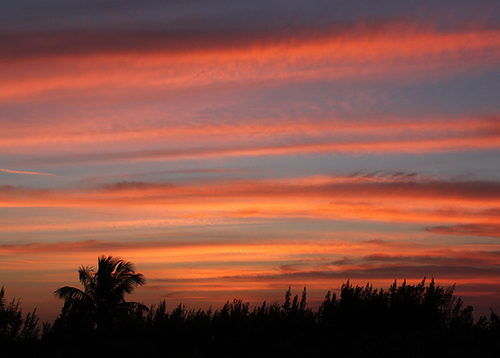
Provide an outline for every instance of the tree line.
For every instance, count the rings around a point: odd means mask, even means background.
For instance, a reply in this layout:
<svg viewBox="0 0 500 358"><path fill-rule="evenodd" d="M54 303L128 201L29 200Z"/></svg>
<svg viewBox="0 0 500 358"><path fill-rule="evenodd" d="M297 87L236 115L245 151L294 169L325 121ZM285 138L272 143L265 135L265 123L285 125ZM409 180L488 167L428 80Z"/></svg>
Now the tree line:
<svg viewBox="0 0 500 358"><path fill-rule="evenodd" d="M151 307L125 300L126 295L145 283L145 277L135 272L132 263L119 259L101 256L96 271L91 267L79 267L79 277L83 289L65 286L56 290L55 295L64 300L62 311L53 323L45 323L39 328L36 310L23 316L19 301L14 300L6 304L4 288L0 292L0 346L2 351L13 356L52 357L83 357L116 354L122 356L183 357L309 357L328 355L342 357L366 357L370 356L401 357L500 357L500 317L492 311L489 317L473 318L473 307L466 305L454 293L454 286L445 288L425 279L414 285L395 281L387 290L374 288L369 283L365 286L353 285L348 281L341 286L339 295L329 291L317 310L307 307L307 292L305 287L300 295L293 295L290 288L285 292L283 302L263 303L251 309L249 303L237 298L216 309L188 309L182 304L168 311L165 300Z"/></svg>

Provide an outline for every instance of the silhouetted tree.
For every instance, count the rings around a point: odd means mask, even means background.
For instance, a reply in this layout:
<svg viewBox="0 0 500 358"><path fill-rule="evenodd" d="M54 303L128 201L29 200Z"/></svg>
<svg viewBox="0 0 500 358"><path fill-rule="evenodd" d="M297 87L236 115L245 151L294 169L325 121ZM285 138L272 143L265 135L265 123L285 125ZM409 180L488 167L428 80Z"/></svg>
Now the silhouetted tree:
<svg viewBox="0 0 500 358"><path fill-rule="evenodd" d="M11 341L17 338L19 332L22 326L23 321L22 318L22 312L20 308L20 301L14 299L7 305L4 297L5 293L4 286L0 291L0 340L6 340Z"/></svg>
<svg viewBox="0 0 500 358"><path fill-rule="evenodd" d="M0 340L15 341L25 341L37 339L39 334L38 323L39 318L36 313L36 308L33 312L29 312L24 319L21 307L20 306L20 300L13 299L9 304L6 304L4 286L0 291Z"/></svg>
<svg viewBox="0 0 500 358"><path fill-rule="evenodd" d="M306 291L306 287L304 286L299 307L299 310L302 312L306 310L307 303L306 298L307 294Z"/></svg>
<svg viewBox="0 0 500 358"><path fill-rule="evenodd" d="M2 287L2 289L0 291L0 310L2 310L3 311L5 307L5 300L4 296L5 294L4 287Z"/></svg>
<svg viewBox="0 0 500 358"><path fill-rule="evenodd" d="M36 308L33 312L29 312L23 319L23 315L19 299L13 299L7 304L5 298L5 291L3 287L0 291L0 355L8 357L13 356L34 356L36 351L39 349L40 341L38 323L38 317L36 313Z"/></svg>
<svg viewBox="0 0 500 358"><path fill-rule="evenodd" d="M85 267L81 266L78 271L79 279L83 286L83 290L74 287L66 286L60 288L53 293L65 301L61 318L68 321L75 319L80 320L80 324L85 324L94 326L90 328L105 329L110 328L113 324L113 320L130 315L142 307L137 302L125 302L125 295L131 293L136 287L141 286L146 282L142 274L135 273L133 263L108 256L101 256L98 260L97 270L89 266Z"/></svg>
<svg viewBox="0 0 500 358"><path fill-rule="evenodd" d="M388 290L374 289L372 285L354 286L348 281L342 285L339 296L329 291L316 313L306 306L306 288L301 295L293 295L290 287L286 290L283 302L264 303L250 311L248 303L236 298L215 311L189 310L181 304L168 311L164 300L157 307L153 306L145 318L139 309L129 310L127 324L120 326L119 334L107 335L103 338L92 329L95 334L76 341L67 340L76 335L64 336L65 331L58 330L59 338L50 343L49 334L45 343L51 350L74 354L74 347L78 347L79 356L83 357L105 353L130 356L160 356L191 357L288 357L317 356L358 357L374 356L397 357L500 357L500 317L492 312L489 319L482 317L475 325L472 316L472 307L463 305L462 300L454 295L454 287L444 288L424 279L415 285L395 282ZM79 306L70 298L68 305Z"/></svg>
<svg viewBox="0 0 500 358"><path fill-rule="evenodd" d="M291 305L291 288L289 285L289 287L285 294L285 301L282 307L285 310L283 311L288 311L290 309Z"/></svg>

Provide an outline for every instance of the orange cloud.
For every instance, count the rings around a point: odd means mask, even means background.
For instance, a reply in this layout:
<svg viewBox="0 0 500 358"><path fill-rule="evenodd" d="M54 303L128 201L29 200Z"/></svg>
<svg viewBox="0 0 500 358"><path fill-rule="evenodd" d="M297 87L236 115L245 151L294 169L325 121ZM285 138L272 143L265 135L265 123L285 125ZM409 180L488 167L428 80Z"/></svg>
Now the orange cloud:
<svg viewBox="0 0 500 358"><path fill-rule="evenodd" d="M11 134L0 139L0 148L18 153L45 153L45 157L41 157L36 161L65 163L71 161L88 162L126 160L145 160L235 156L282 155L297 153L326 152L407 152L412 153L457 150L498 148L497 140L500 135L500 129L497 116L472 118L438 118L431 120L408 120L388 118L369 123L336 119L316 121L310 120L290 120L270 121L254 120L218 125L203 123L197 125L177 123L160 128L139 128L99 131L92 130L84 131L74 128L44 130L44 135L35 134L34 130L28 131L16 127L4 129ZM88 145L100 143L101 153L88 152ZM67 148L68 156L53 156L62 149ZM196 143L196 147L185 148L186 139ZM162 148L165 142L169 142L169 149L150 149L152 145ZM237 144L233 143L235 137L239 139ZM135 151L129 149L133 142ZM285 144L276 145L277 141Z"/></svg>
<svg viewBox="0 0 500 358"><path fill-rule="evenodd" d="M231 299L231 295L259 301L264 297L269 300L280 299L288 285L301 289L306 284L311 304L322 299L327 288L338 289L341 283L349 279L355 284L371 283L385 288L395 279L421 280L423 276L435 277L440 284L476 285L480 284L499 285L500 246L496 244L468 245L457 245L453 248L432 244L374 240L354 242L350 241L305 239L293 241L288 240L243 242L239 241L226 242L220 241L202 242L170 241L91 241L2 245L0 249L1 260L0 267L7 277L14 271L18 281L28 280L34 269L38 270L40 282L54 289L65 284L77 284L77 264L93 265L97 255L111 251L116 256L124 257L136 263L138 271L146 275L149 284L135 294L140 300L156 303L164 296L170 303L182 300L185 305L201 301L208 305ZM463 290L473 296L478 288L467 287Z"/></svg>
<svg viewBox="0 0 500 358"><path fill-rule="evenodd" d="M181 184L124 181L98 186L92 189L56 190L31 190L9 186L0 187L0 207L64 207L88 211L104 209L121 215L121 220L114 219L112 224L96 222L97 227L149 227L193 223L241 220L248 218L300 218L349 219L424 223L428 226L434 223L496 223L499 219L498 212L493 209L500 206L500 184L494 181L445 180L434 178L422 178L415 174L396 173L388 175L372 174L341 176L321 176L272 180L225 180L197 181ZM34 223L35 227L42 225Z"/></svg>
<svg viewBox="0 0 500 358"><path fill-rule="evenodd" d="M480 224L466 224L447 226L441 226L429 227L425 229L428 231L434 233L445 235L464 235L475 236L496 237L500 237L500 224L492 223L482 223Z"/></svg>
<svg viewBox="0 0 500 358"><path fill-rule="evenodd" d="M475 25L459 31L443 31L431 26L390 22L377 24L342 25L319 31L288 33L231 34L175 37L159 32L130 33L82 32L32 34L4 34L0 55L0 106L23 108L36 101L55 108L64 101L71 110L9 119L2 124L0 151L9 161L2 173L49 176L46 172L14 170L39 167L143 161L288 155L318 153L424 153L500 149L500 117L497 112L473 117L436 115L415 117L338 118L326 111L314 115L270 113L268 118L243 109L224 114L224 121L203 114L212 93L226 94L236 90L252 91L328 81L338 84L373 83L419 84L496 69L500 60L500 29ZM491 238L499 237L500 184L493 180L449 180L410 173L359 173L351 174L258 180L203 179L184 182L155 182L99 178L76 187L36 189L0 184L0 209L8 214L0 219L0 232L5 243L0 245L0 266L9 287L33 282L33 272L37 272L37 281L51 290L77 279L78 264L93 264L97 255L107 252L132 260L151 283L137 293L156 303L161 294L170 300L226 300L231 293L281 295L289 284L320 291L312 299L319 300L326 287L338 288L348 277L362 284L368 281L386 287L393 278L421 279L424 274L450 283L499 285L499 247ZM382 234L323 230L263 234L249 224L272 221L275 229L284 223L319 220L357 224L364 220L399 223L414 230L395 233L386 225ZM164 98L180 101L179 110L144 109L144 101L131 109L119 107L127 101ZM475 242L462 236L452 249L439 244L447 239L437 235L473 236ZM205 235L209 226L221 226L226 239ZM193 97L201 98L195 110L182 111ZM87 113L80 109L90 101L98 107ZM481 293L481 287L468 287L470 295ZM360 237L392 239L362 241ZM182 233L193 230L196 240ZM87 240L101 235L108 240ZM23 217L12 214L23 210ZM84 187L90 183L107 183Z"/></svg>
<svg viewBox="0 0 500 358"><path fill-rule="evenodd" d="M422 73L431 74L430 78L460 71L466 68L490 67L497 64L500 56L500 32L496 30L472 29L467 32L441 32L426 30L417 32L400 26L389 27L384 31L368 31L359 35L341 34L301 40L293 38L281 42L251 43L246 47L196 49L173 53L160 47L149 51L139 51L131 45L116 53L109 53L105 51L89 52L78 57L61 55L57 57L23 61L22 66L8 61L3 66L6 72L5 83L0 90L0 98L15 100L65 91L105 91L143 88L160 89L172 89L233 84L246 87L256 83L309 81L328 78L337 80L367 78L387 79L389 76L400 79L410 73L417 73L420 78ZM52 71L39 71L45 67L51 67Z"/></svg>

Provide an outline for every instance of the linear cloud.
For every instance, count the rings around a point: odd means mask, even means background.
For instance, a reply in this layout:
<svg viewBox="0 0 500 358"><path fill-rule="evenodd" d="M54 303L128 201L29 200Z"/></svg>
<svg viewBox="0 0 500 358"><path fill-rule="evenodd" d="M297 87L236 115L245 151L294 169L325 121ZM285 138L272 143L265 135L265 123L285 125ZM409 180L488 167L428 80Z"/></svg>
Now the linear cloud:
<svg viewBox="0 0 500 358"><path fill-rule="evenodd" d="M55 174L40 172L25 171L13 170L2 168L0 168L0 171L11 174L30 175L49 176L56 176Z"/></svg>
<svg viewBox="0 0 500 358"><path fill-rule="evenodd" d="M0 59L18 59L24 57L35 57L62 55L79 55L99 53L105 53L109 54L131 50L143 52L152 52L163 51L172 54L199 51L219 51L225 49L229 49L271 45L293 42L317 41L329 36L335 39L354 38L365 35L375 36L393 32L403 34L407 32L411 35L416 28L424 29L428 32L434 32L435 23L428 21L427 23L396 20L368 20L356 22L339 21L334 23L318 25L312 24L304 24L300 27L282 29L278 27L265 29L239 28L218 29L201 27L198 31L191 29L171 29L159 27L146 29L68 30L63 32L49 31L6 33L3 38L5 45L0 52ZM470 31L488 31L482 23L470 23Z"/></svg>
<svg viewBox="0 0 500 358"><path fill-rule="evenodd" d="M442 235L460 235L475 236L496 237L500 237L500 225L495 223L480 223L476 224L464 224L448 226L441 226L427 227L426 230L430 232Z"/></svg>

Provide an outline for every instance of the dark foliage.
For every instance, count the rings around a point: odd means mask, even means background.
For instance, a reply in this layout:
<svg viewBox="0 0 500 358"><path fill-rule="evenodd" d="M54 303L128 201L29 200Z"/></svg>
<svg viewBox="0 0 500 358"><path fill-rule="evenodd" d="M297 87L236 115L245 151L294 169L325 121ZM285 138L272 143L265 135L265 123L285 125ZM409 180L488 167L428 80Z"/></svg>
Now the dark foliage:
<svg viewBox="0 0 500 358"><path fill-rule="evenodd" d="M339 296L329 291L317 311L307 307L307 294L305 286L300 295L293 295L290 288L286 291L283 303L263 303L251 309L249 303L236 299L229 301L220 309L189 310L182 304L169 311L164 301L148 309L139 304L126 305L126 310L119 309L125 302L124 295L100 297L94 296L91 301L80 293L65 296L65 303L60 316L52 325L45 324L41 337L37 339L36 318L34 312L22 320L19 305L14 302L7 306L0 291L0 329L2 340L23 351L12 342L31 342L31 356L71 357L103 356L116 355L124 357L150 356L155 357L314 357L325 356L348 357L500 357L500 317L492 311L489 318L481 317L474 323L471 306L465 306L460 298L454 295L454 287L442 288L432 280L428 283L424 280L415 285L394 282L388 290L374 289L372 285L354 286L348 281L342 285ZM92 296L97 290L98 271L81 268L87 272L82 293ZM102 257L108 273L116 272L118 261ZM98 304L104 304L110 312L104 319L99 312ZM130 265L128 274L137 276ZM107 287L119 287L114 284Z"/></svg>
<svg viewBox="0 0 500 358"><path fill-rule="evenodd" d="M23 313L20 304L20 300L13 299L7 305L5 298L5 291L3 286L0 291L0 345L2 353L7 355L30 355L34 356L39 344L39 338L38 317L35 310L26 314L23 319Z"/></svg>
<svg viewBox="0 0 500 358"><path fill-rule="evenodd" d="M65 301L61 315L56 324L63 325L65 330L82 330L95 329L101 332L108 331L132 317L139 309L148 309L138 303L125 301L125 295L131 293L137 286L141 286L146 282L142 274L136 274L132 263L111 257L101 256L98 260L97 270L91 267L79 267L79 279L83 286L84 290L73 287L65 286L56 290L54 294Z"/></svg>
<svg viewBox="0 0 500 358"><path fill-rule="evenodd" d="M53 292L59 298L64 299L64 304L60 315L56 320L53 325L45 327L42 337L44 342L55 349L55 356L70 354L74 356L86 356L97 353L96 349L103 353L114 344L120 344L119 349L124 349L129 345L134 345L139 341L130 338L133 333L146 327L141 326L149 313L147 307L138 303L125 301L125 295L131 293L137 286L142 286L145 282L143 275L135 273L133 264L129 262L109 256L101 256L98 260L98 265L96 270L92 267L81 267L78 271L83 290L74 287L64 286ZM79 347L77 351L72 348Z"/></svg>
<svg viewBox="0 0 500 358"><path fill-rule="evenodd" d="M372 285L354 286L348 282L342 285L339 296L329 291L318 310L314 311L307 307L307 293L305 287L300 295L293 295L291 289L286 290L283 304L264 302L250 310L250 304L237 299L226 303L222 308L215 310L189 310L181 304L169 312L164 301L146 311L137 308L129 312L128 319L102 335L98 335L96 327L82 326L79 333L81 340L65 346L57 338L61 333L54 324L48 336L58 342L55 347L46 342L52 351L59 349L60 355L68 354L86 356L104 352L126 356L145 355L159 357L311 357L330 355L341 357L370 357L374 356L397 357L499 357L500 319L493 311L488 319L482 316L475 324L472 317L472 307L463 305L462 300L454 295L454 287L446 288L438 286L432 279L429 284L425 280L415 285L395 282L388 290L374 289ZM79 343L83 349L74 350Z"/></svg>

